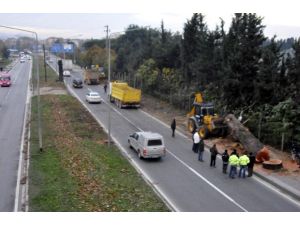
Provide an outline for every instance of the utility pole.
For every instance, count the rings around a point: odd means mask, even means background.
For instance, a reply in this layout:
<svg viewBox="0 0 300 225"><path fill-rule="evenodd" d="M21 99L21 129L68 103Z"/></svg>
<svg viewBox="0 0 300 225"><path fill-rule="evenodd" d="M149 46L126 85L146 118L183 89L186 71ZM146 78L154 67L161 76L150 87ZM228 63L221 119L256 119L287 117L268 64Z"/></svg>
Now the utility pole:
<svg viewBox="0 0 300 225"><path fill-rule="evenodd" d="M45 46L43 43L43 47L44 59L44 68L45 78L45 82L47 82L47 75L46 62L45 48Z"/></svg>
<svg viewBox="0 0 300 225"><path fill-rule="evenodd" d="M107 90L108 96L108 102L109 100L108 108L109 106L108 113L108 145L110 148L111 136L111 113L110 98L110 94L111 92L110 87L111 89L110 80L110 45L109 34L108 36L109 28L107 24L105 27L106 28L105 33L106 31L106 50L108 62L108 92Z"/></svg>

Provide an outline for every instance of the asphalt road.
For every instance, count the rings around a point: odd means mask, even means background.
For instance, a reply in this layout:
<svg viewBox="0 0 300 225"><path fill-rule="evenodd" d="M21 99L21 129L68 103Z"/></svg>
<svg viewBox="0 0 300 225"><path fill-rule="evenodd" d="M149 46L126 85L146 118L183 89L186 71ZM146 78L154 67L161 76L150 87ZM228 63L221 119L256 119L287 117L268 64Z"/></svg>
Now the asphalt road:
<svg viewBox="0 0 300 225"><path fill-rule="evenodd" d="M0 212L13 211L14 209L15 195L19 160L23 126L24 115L27 92L28 82L31 64L30 60L23 63L17 63L10 72L12 76L12 85L9 87L0 87Z"/></svg>
<svg viewBox="0 0 300 225"><path fill-rule="evenodd" d="M197 160L197 155L191 151L192 141L186 137L177 133L175 138L171 138L171 131L168 125L162 123L141 110L131 109L119 109L115 105L111 105L111 133L122 147L127 153L132 161L142 170L144 175L150 180L152 184L161 195L165 197L174 210L178 211L199 212L239 212L243 211L260 212L273 212L300 211L300 207L299 203L292 200L265 184L257 178L236 179L232 180L226 175L222 174L221 159L217 159L217 168L211 168L209 165L209 154L206 149L204 156L205 162L202 163ZM166 157L160 160L140 160L135 151L129 148L127 141L128 135L136 131L140 130L157 132L163 135L167 149L167 153ZM85 85L82 89L75 89L71 87L71 81L73 77L82 77L82 73L79 69L73 71L71 78L65 78L66 84L69 85L72 91L90 110L105 127L108 128L108 100L101 85L95 86L89 86ZM105 101L101 104L89 104L85 102L85 94L90 90L99 92Z"/></svg>

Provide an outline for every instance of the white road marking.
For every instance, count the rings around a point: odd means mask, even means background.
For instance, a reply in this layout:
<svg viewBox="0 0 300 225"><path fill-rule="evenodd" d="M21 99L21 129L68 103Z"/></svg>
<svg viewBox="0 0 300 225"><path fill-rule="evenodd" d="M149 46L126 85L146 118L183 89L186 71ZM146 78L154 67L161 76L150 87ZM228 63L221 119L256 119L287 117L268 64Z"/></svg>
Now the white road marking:
<svg viewBox="0 0 300 225"><path fill-rule="evenodd" d="M161 121L155 117L148 113L140 109L140 111L146 115L159 123L169 129L171 128L165 123ZM181 136L186 139L191 139L189 138L184 134L181 132L177 130L175 130L175 133L177 133Z"/></svg>
<svg viewBox="0 0 300 225"><path fill-rule="evenodd" d="M24 142L26 127L27 115L28 111L28 107L30 100L30 94L29 96L30 90L30 81L32 69L32 62L30 65L28 82L27 91L26 101L24 114L23 127L21 141L19 156L18 170L16 187L15 192L14 213L15 212L17 212L19 208L19 198L20 188L21 172L23 156ZM28 184L28 181L27 182Z"/></svg>
<svg viewBox="0 0 300 225"><path fill-rule="evenodd" d="M177 212L180 212L179 208L176 206L175 205L169 197L156 185L154 183L150 177L148 176L146 172L141 169L138 165L132 158L126 150L122 146L112 134L111 136L113 140L117 145L125 156L127 157L130 163L141 175L144 179L153 189L157 194L161 196L163 200L170 208L171 209ZM106 127L104 125L94 114L89 108L80 98L70 87L67 83L66 85L67 87L73 96L77 98L81 103L89 112L94 118L102 127L105 131L107 134L108 132L108 131Z"/></svg>
<svg viewBox="0 0 300 225"><path fill-rule="evenodd" d="M229 196L214 185L191 167L189 166L175 155L171 152L167 150L172 156L180 162L192 172L197 176L203 180L221 194L226 198L237 206L244 211L247 212L247 210L235 201ZM265 186L280 194L282 196L296 204L299 205L299 202L297 202L293 199L287 195L278 191L278 189L277 189L271 185L264 182L259 178L255 177L255 179ZM142 129L134 125L134 123L124 116L117 110L110 106L110 105L106 100L102 101L114 110L114 111L120 115L125 119L132 125L138 129L138 130L142 131ZM73 90L71 91L73 95L83 104L98 122L104 128L106 132L108 132L106 128L103 125L93 114L88 108L81 100ZM163 122L146 112L140 109L141 112L150 117L159 123L168 128L169 128L169 126ZM112 135L113 140L118 144L118 145L125 154L128 154ZM176 133L177 133L181 136L186 139L191 139L179 131L177 129ZM144 176L148 175L143 171L142 171ZM132 161L130 156L127 158L131 161ZM169 198L164 198L168 201L169 201ZM174 210L177 207L173 206ZM141 170L138 166L137 168L139 170ZM150 178L149 177L149 181L152 182ZM92 89L87 88L90 90Z"/></svg>
<svg viewBox="0 0 300 225"><path fill-rule="evenodd" d="M7 100L12 90L11 86L8 91L5 95L3 99L2 104L6 103ZM11 85L15 84L19 76L18 74L18 76L14 76L14 80L13 80ZM14 67L16 65L15 63ZM0 110L2 109L1 107Z"/></svg>
<svg viewBox="0 0 300 225"><path fill-rule="evenodd" d="M233 199L230 196L223 192L223 191L213 184L208 180L191 167L185 163L185 162L178 158L175 154L168 150L167 150L169 154L170 154L181 163L192 172L197 176L207 183L210 186L226 198L234 204L241 209L246 212L249 212L246 209L239 204Z"/></svg>
<svg viewBox="0 0 300 225"><path fill-rule="evenodd" d="M277 193L283 197L290 201L299 207L300 207L300 202L294 199L288 195L284 193L282 193L282 191L278 188L277 188L271 184L270 184L267 182L258 177L256 177L252 176L252 178L256 180L258 182L270 189Z"/></svg>
<svg viewBox="0 0 300 225"><path fill-rule="evenodd" d="M174 154L168 150L167 150L170 155L171 155L178 161L196 175L218 192L234 204L239 208L244 211L247 212L247 210L235 201L229 196L214 185L204 177L180 159ZM112 107L113 110L125 119L131 124L134 125L137 129L141 131L143 131L143 130L137 127L134 124L134 123L124 116L117 110L113 108ZM107 130L104 126L104 124L94 116L92 111L84 104L83 104L103 128L105 128L105 131L108 132ZM118 143L118 147L120 147L123 152L127 155L128 155L127 151L123 148L119 142L113 137L114 141L114 142ZM71 91L75 97L76 95L77 99L79 99L81 103L83 103L82 101L76 94L72 89ZM130 161L133 161L135 165L136 164L135 167L137 166L142 172L144 176L147 176L147 174L138 167L138 165L132 160ZM153 184L153 182L148 176L148 180ZM111 107L105 100L104 102L110 107ZM167 201L170 202L169 198L166 198ZM174 206L175 209L179 207ZM165 193L164 196L166 196Z"/></svg>
<svg viewBox="0 0 300 225"><path fill-rule="evenodd" d="M277 188L270 184L264 181L260 178L256 176L252 176L253 178L254 179L266 187L271 189L279 194L283 197L284 197L288 200L299 206L300 206L300 202L294 199L287 194L283 193ZM154 117L148 113L142 110L140 111L142 112L156 121L166 127L169 128L169 126L165 123ZM187 136L179 131L175 131L177 132L183 137L187 139L190 139ZM220 155L216 156L220 159L221 159L221 157ZM210 150L206 148L205 151L209 151Z"/></svg>

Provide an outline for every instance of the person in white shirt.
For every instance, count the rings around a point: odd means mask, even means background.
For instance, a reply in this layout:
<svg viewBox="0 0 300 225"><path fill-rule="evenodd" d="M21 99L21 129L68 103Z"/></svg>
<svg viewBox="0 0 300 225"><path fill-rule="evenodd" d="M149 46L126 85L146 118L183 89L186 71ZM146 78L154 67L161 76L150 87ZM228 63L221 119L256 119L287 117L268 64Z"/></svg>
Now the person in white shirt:
<svg viewBox="0 0 300 225"><path fill-rule="evenodd" d="M192 149L194 153L198 153L199 149L199 146L200 138L199 134L197 130L196 129L193 135L193 147Z"/></svg>

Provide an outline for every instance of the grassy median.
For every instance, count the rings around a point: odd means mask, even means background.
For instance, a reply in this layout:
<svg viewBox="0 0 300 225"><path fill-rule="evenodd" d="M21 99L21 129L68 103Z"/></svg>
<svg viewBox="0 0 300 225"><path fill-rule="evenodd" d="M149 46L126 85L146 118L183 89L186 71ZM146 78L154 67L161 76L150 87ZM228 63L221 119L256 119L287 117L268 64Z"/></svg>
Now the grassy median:
<svg viewBox="0 0 300 225"><path fill-rule="evenodd" d="M118 149L114 146L110 148L104 143L107 136L102 129L86 110L76 99L69 95L45 95L41 97L41 114L43 130L43 152L39 151L37 131L37 116L36 97L33 97L32 102L30 163L29 178L29 211L149 211L169 211L165 205L145 182L129 163L120 153ZM48 79L58 79L54 76L49 75Z"/></svg>

